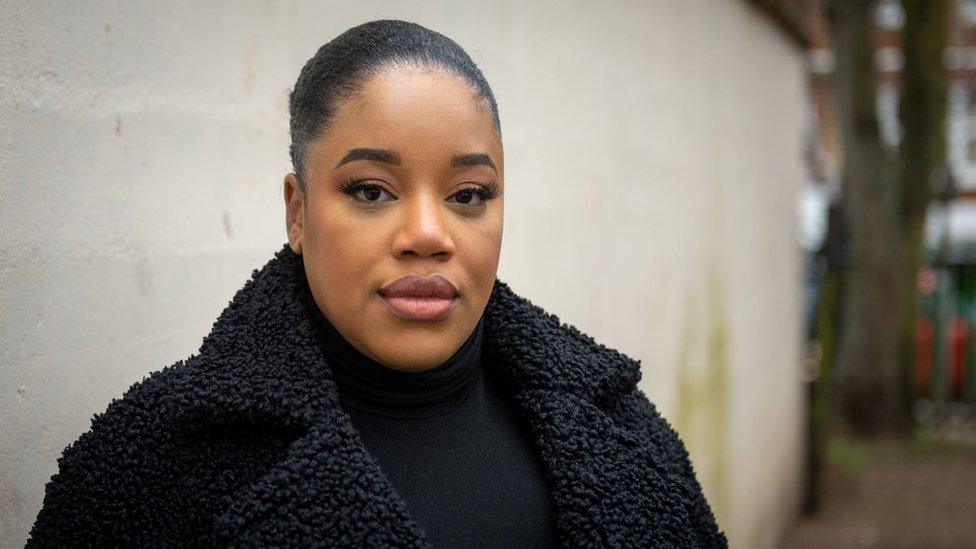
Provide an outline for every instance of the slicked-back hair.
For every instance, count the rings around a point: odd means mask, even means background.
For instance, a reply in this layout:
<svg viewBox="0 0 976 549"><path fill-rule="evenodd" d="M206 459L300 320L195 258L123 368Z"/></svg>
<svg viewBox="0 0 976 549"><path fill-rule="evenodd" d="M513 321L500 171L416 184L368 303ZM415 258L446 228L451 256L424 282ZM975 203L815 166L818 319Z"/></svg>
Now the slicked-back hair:
<svg viewBox="0 0 976 549"><path fill-rule="evenodd" d="M496 101L488 83L480 70L470 57L456 42L444 35L417 24L399 20L375 20L352 27L324 45L306 63L301 71L289 98L290 120L290 156L303 193L306 189L306 160L311 143L324 134L335 118L338 104L361 90L368 79L386 70L397 68L437 68L458 76L471 86L476 95L490 110L497 135L501 136L500 121Z"/></svg>

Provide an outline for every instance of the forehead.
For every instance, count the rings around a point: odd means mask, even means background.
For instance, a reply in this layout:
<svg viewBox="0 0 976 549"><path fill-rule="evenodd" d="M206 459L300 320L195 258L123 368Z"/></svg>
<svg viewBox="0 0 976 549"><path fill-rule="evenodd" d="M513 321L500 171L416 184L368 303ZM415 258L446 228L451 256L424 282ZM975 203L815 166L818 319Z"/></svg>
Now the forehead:
<svg viewBox="0 0 976 549"><path fill-rule="evenodd" d="M397 68L387 70L369 78L358 93L338 103L334 121L311 149L310 165L318 157L324 160L334 160L351 148L360 147L386 148L399 151L406 161L426 159L435 155L459 152L484 152L490 154L498 165L501 161L501 144L488 106L477 97L474 88L459 77L439 69L423 68Z"/></svg>

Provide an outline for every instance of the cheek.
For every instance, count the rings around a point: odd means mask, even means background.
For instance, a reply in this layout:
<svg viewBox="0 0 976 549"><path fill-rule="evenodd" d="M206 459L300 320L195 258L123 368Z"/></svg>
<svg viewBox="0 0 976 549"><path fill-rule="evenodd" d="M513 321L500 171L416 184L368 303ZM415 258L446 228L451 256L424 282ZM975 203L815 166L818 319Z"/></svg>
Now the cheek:
<svg viewBox="0 0 976 549"><path fill-rule="evenodd" d="M498 208L493 211L491 216L478 231L479 249L473 252L480 256L480 261L497 264L501 248L503 232L503 219L501 205L500 203Z"/></svg>
<svg viewBox="0 0 976 549"><path fill-rule="evenodd" d="M316 211L311 211L305 227L308 252L306 260L313 262L317 277L316 283L330 305L330 309L345 311L359 310L364 306L363 301L372 289L375 265L379 262L382 244L376 234L371 234L363 225L338 208L320 208Z"/></svg>
<svg viewBox="0 0 976 549"><path fill-rule="evenodd" d="M477 287L477 291L485 300L490 293L498 267L502 238L502 226L501 217L497 216L468 233L468 237L463 240L467 244L458 250L461 262L465 264L466 268Z"/></svg>

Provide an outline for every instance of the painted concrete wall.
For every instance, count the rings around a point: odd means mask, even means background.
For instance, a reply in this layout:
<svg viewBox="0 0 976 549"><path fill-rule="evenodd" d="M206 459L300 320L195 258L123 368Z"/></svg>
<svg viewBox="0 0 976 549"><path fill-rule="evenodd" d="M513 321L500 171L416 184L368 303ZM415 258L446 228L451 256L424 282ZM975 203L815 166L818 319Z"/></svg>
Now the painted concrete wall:
<svg viewBox="0 0 976 549"><path fill-rule="evenodd" d="M89 427L91 417L145 374L191 354L234 292L285 240L280 184L288 169L286 96L301 66L320 44L352 25L377 17L414 20L456 38L482 67L499 100L506 148L506 227L499 276L517 291L605 343L643 361L643 388L681 431L721 524L737 547L772 547L799 503L802 389L799 378L800 263L795 239L794 200L803 176L800 151L805 97L801 52L747 3L734 0L666 0L608 3L443 1L437 2L52 2L0 0L0 465L0 547L21 545L41 504L44 488L64 447Z"/></svg>

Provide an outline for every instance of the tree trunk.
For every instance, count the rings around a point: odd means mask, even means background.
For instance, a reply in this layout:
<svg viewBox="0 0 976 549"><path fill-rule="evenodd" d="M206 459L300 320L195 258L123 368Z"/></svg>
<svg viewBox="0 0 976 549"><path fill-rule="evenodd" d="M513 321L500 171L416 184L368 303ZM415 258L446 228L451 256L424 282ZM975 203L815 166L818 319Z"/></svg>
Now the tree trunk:
<svg viewBox="0 0 976 549"><path fill-rule="evenodd" d="M933 174L939 174L944 164L945 71L942 57L945 47L948 0L905 0L903 95L899 109L904 136L897 154L882 143L876 111L876 76L873 60L873 0L832 0L828 9L835 56L834 86L843 153L842 206L849 231L848 254L850 260L844 278L845 296L836 367L836 385L839 410L847 425L862 434L903 432L910 428L910 374L913 363L916 294L915 277L920 263L925 211L931 196Z"/></svg>
<svg viewBox="0 0 976 549"><path fill-rule="evenodd" d="M842 191L841 200L849 232L848 255L850 259L844 281L846 292L836 368L837 394L840 413L850 427L859 432L869 434L896 429L895 419L901 416L904 408L899 377L903 296L900 272L900 232L897 228L898 183L896 158L882 143L876 109L876 85L872 43L873 23L872 14L873 2L866 0L835 0L828 6L835 56L834 84L843 155Z"/></svg>
<svg viewBox="0 0 976 549"><path fill-rule="evenodd" d="M906 22L903 33L903 50L905 62L902 77L902 93L899 109L899 118L904 131L904 137L900 145L901 190L899 215L903 232L901 261L902 281L907 297L911 298L910 305L902 310L900 369L902 385L900 398L909 403L913 398L912 384L915 352L914 343L917 308L915 303L916 279L922 256L926 210L935 190L946 184L946 149L945 122L947 110L947 76L943 58L947 43L947 29L949 18L949 0L903 0ZM906 421L910 417L906 409Z"/></svg>

